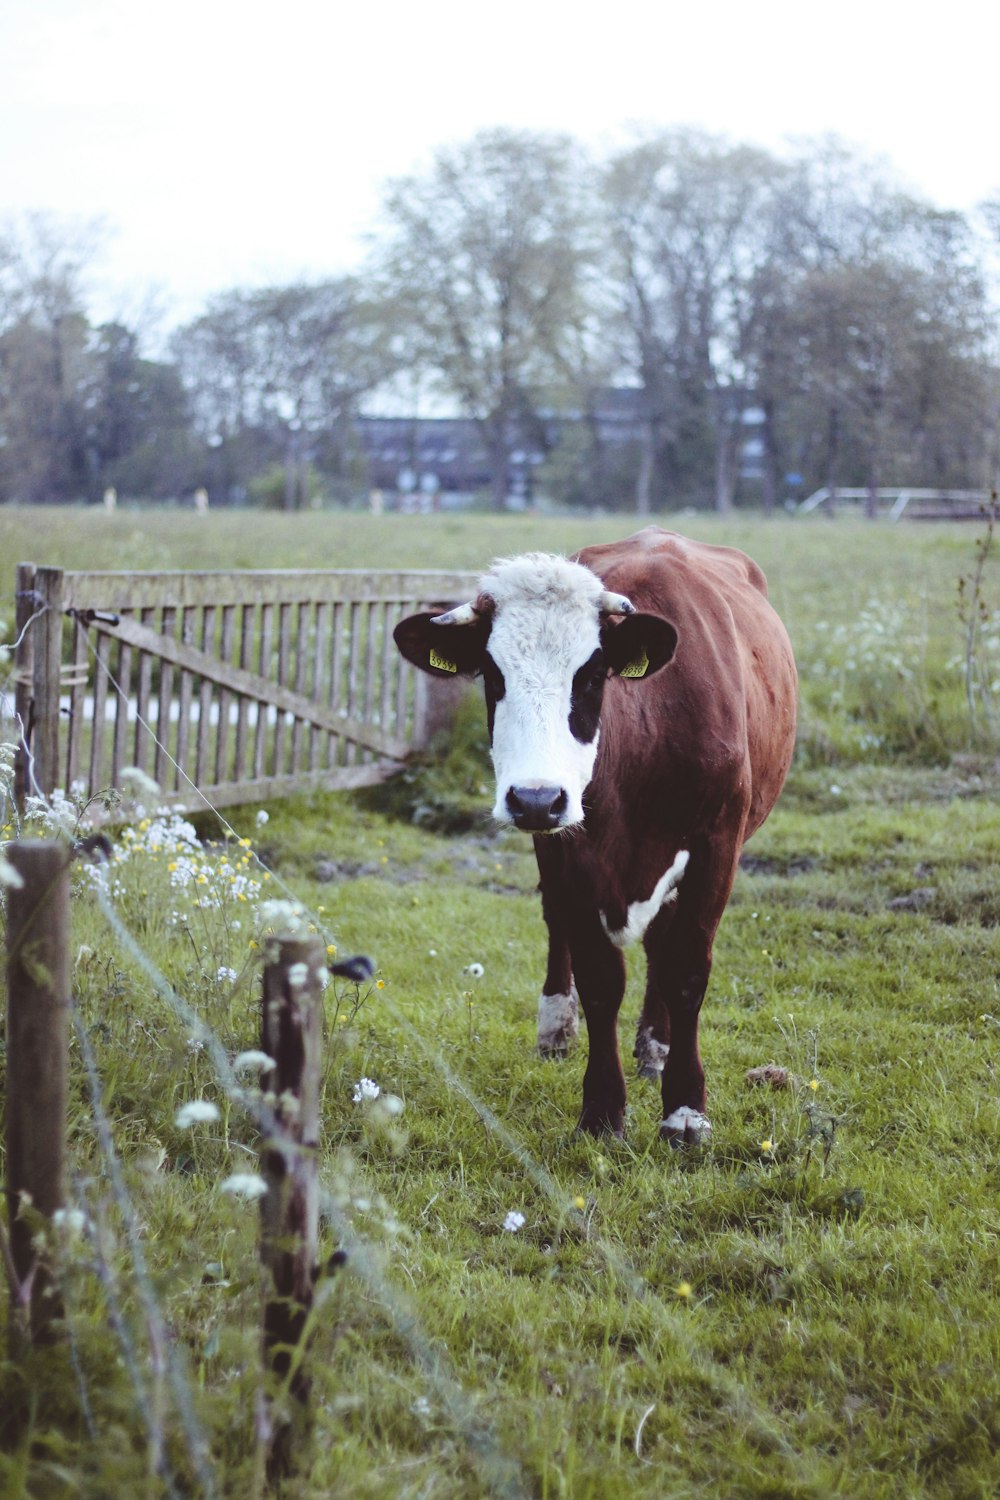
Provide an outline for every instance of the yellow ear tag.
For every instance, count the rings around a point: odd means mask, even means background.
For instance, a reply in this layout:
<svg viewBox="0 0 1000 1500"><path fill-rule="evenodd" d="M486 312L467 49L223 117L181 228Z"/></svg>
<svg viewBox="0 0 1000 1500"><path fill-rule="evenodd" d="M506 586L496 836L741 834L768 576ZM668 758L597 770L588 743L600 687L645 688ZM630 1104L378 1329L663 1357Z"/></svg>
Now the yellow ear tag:
<svg viewBox="0 0 1000 1500"><path fill-rule="evenodd" d="M619 675L624 678L643 678L646 674L650 665L647 652L643 651L641 655L624 667Z"/></svg>
<svg viewBox="0 0 1000 1500"><path fill-rule="evenodd" d="M457 673L457 664L440 655L434 648L430 648L429 657L429 666L451 673Z"/></svg>

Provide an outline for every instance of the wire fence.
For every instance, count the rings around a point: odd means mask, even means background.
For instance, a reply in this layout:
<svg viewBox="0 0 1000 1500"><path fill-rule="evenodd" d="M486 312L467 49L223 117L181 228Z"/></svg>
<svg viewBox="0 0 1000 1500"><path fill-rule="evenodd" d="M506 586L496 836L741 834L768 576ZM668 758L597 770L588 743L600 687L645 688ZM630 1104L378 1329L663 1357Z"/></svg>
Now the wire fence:
<svg viewBox="0 0 1000 1500"><path fill-rule="evenodd" d="M59 1233L71 1216L83 1227L89 1271L102 1291L109 1327L132 1386L135 1416L145 1436L148 1471L166 1496L193 1495L209 1500L227 1489L201 1410L201 1391L150 1270L143 1228L143 1209L124 1169L112 1080L102 1074L92 1031L74 1007L72 1025L99 1163L99 1178L73 1165ZM436 1039L426 1036L385 990L380 997L387 1021L410 1040L452 1097L463 1099L493 1138L535 1185L550 1207L555 1227L585 1230L612 1280L645 1306L656 1327L685 1355L693 1372L714 1401L782 1467L798 1492L821 1491L816 1456L798 1446L786 1428L706 1347L683 1310L664 1298L610 1238L595 1233L558 1179L449 1063ZM483 1410L485 1391L466 1388L439 1342L428 1333L417 1297L404 1291L384 1266L378 1244L362 1233L322 1165L318 1181L321 1210L347 1261L446 1413L449 1436L460 1444L484 1494L512 1500L537 1494L536 1481L509 1437L503 1439ZM220 1093L247 1119L252 1134L265 1143L281 1139L283 1126L271 1097L247 1085L226 1044L199 1009L167 977L125 917L105 860L92 882L95 900L119 949L145 977L164 1010L204 1051ZM100 1374L88 1368L87 1355L75 1333L78 1303L71 1284L62 1285L65 1330L82 1426L94 1438L101 1399ZM267 1469L275 1391L268 1391L262 1363L256 1381L254 1495L263 1495L275 1477ZM323 913L305 908L295 889L276 872L265 869L252 849L247 855L324 942L333 945ZM200 792L166 746L156 746L233 844L241 841L223 812ZM109 1252L111 1217L122 1232L126 1270ZM303 1344L324 1316L321 1300L311 1311ZM639 1344L633 1357L649 1363L653 1356Z"/></svg>

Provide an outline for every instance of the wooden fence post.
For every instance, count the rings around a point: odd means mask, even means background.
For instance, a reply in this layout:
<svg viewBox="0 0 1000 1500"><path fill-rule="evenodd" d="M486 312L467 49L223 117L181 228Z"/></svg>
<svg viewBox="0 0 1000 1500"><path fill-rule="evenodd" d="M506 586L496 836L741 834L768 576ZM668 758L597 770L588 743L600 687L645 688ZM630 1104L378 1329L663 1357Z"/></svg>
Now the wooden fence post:
<svg viewBox="0 0 1000 1500"><path fill-rule="evenodd" d="M309 1424L308 1404L311 1382L305 1363L304 1336L317 1274L318 1238L318 1184L317 1165L323 990L328 977L326 950L319 936L279 939L277 957L264 967L263 988L262 1048L276 1065L262 1081L267 1094L274 1097L273 1108L277 1123L274 1137L262 1143L261 1167L268 1188L261 1200L261 1258L271 1285L263 1316L264 1363L284 1385L290 1399L287 1409L272 1409L267 1468L269 1479L279 1479L292 1470L297 1441L302 1438Z"/></svg>
<svg viewBox="0 0 1000 1500"><path fill-rule="evenodd" d="M6 1171L6 1193L9 1212L12 1285L11 1298L15 1324L27 1329L33 1341L46 1339L52 1319L61 1317L61 1303L36 1240L37 1215L49 1218L63 1205L68 1052L69 964L69 850L62 842L34 840L11 843L6 855L23 883L8 892Z"/></svg>
<svg viewBox="0 0 1000 1500"><path fill-rule="evenodd" d="M15 704L20 723L20 737L15 775L16 798L21 807L25 796L38 792L48 794L59 784L60 706L63 626L64 578L62 570L25 563L17 567L16 623L18 644L15 661Z"/></svg>

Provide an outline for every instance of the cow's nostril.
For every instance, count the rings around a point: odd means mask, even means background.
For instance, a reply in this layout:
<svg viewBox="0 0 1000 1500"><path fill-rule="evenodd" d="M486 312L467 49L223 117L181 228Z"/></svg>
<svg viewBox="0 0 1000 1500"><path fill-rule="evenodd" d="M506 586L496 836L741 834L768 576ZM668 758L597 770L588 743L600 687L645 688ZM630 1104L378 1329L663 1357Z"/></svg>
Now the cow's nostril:
<svg viewBox="0 0 1000 1500"><path fill-rule="evenodd" d="M515 825L520 828L533 831L546 831L558 826L568 806L568 797L564 788L549 784L537 784L509 788L505 798L507 808Z"/></svg>

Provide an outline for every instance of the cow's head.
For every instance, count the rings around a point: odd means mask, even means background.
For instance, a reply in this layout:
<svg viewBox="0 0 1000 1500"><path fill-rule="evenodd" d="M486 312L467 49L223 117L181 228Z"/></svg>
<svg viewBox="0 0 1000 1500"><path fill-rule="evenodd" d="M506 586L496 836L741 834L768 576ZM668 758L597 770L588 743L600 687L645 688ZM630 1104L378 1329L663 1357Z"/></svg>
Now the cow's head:
<svg viewBox="0 0 1000 1500"><path fill-rule="evenodd" d="M532 832L549 832L572 827L584 820L583 795L594 771L605 680L612 674L638 683L669 662L678 641L674 627L659 616L642 614L622 595L611 593L590 569L556 556L534 553L497 563L483 579L477 599L444 614L422 613L401 621L393 635L402 654L421 670L443 677L483 675L492 754L496 778L495 819Z"/></svg>

